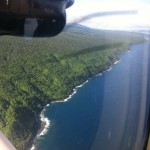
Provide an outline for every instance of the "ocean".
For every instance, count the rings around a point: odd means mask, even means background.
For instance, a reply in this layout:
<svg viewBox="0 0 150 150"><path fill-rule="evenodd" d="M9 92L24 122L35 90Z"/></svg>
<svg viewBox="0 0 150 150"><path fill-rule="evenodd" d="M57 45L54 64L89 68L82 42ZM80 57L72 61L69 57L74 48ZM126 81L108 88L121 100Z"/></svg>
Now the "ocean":
<svg viewBox="0 0 150 150"><path fill-rule="evenodd" d="M48 104L42 112L41 116L46 123L46 127L42 133L35 138L34 148L38 150L142 150L145 138L150 100L150 83L150 43L144 43L142 44L131 45L131 46L128 52L120 54L120 60L111 66L110 69L90 79L81 86L79 86L75 89L73 94L68 99L58 102Z"/></svg>

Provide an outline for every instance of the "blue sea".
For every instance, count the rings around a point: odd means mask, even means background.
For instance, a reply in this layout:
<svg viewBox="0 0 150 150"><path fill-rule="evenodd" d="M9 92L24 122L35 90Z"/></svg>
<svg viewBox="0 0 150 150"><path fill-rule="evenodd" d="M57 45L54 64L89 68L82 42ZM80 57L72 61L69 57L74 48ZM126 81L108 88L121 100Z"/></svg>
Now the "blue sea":
<svg viewBox="0 0 150 150"><path fill-rule="evenodd" d="M45 107L44 112L43 112L46 118L47 124L47 128L43 133L43 135L39 136L35 139L35 146L37 150L142 150L144 142L144 139L146 132L148 117L148 113L150 101L150 84L150 43L145 43L143 44L137 44L130 47L129 51L120 55L120 59L118 63L113 64L109 70L104 72L103 73L88 80L82 87L78 87L75 94L66 102L61 102L51 103Z"/></svg>

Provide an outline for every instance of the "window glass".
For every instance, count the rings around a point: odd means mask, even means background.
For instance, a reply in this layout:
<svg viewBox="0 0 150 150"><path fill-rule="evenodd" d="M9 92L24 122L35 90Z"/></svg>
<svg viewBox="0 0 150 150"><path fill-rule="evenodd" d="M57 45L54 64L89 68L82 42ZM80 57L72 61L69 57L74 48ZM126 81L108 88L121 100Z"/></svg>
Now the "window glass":
<svg viewBox="0 0 150 150"><path fill-rule="evenodd" d="M47 0L43 1L39 0L0 0L0 143L0 149L5 150L8 148L12 150L80 150L141 150L148 149L149 131L150 83L150 3L148 0L130 0L125 1L121 0L103 1L105 0L55 0Z"/></svg>

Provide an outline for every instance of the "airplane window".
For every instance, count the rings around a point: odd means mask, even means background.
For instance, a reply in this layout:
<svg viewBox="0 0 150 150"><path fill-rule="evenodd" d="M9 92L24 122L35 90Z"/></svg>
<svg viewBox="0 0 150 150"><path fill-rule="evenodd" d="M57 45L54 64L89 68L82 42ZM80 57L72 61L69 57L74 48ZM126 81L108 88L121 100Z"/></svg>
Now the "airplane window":
<svg viewBox="0 0 150 150"><path fill-rule="evenodd" d="M150 36L150 0L110 0L41 0L0 0L0 150L150 150L150 141L149 137L150 131Z"/></svg>
<svg viewBox="0 0 150 150"><path fill-rule="evenodd" d="M33 8L36 8L40 9L40 5L36 3L35 2Z"/></svg>
<svg viewBox="0 0 150 150"><path fill-rule="evenodd" d="M6 8L8 3L7 2L6 0L2 0L1 3L0 8Z"/></svg>

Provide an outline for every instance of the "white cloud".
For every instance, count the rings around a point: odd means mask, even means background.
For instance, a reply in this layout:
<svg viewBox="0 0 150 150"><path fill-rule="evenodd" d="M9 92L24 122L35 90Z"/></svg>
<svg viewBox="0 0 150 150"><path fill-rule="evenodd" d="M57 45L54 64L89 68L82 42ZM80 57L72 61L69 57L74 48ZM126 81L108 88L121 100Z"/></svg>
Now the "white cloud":
<svg viewBox="0 0 150 150"><path fill-rule="evenodd" d="M80 18L84 17L96 12L104 12L113 11L132 10L136 10L139 12L136 14L130 15L126 15L110 16L98 17L90 18L90 19L83 22L81 23L83 24L91 27L98 28L122 28L131 27L129 28L138 27L142 27L140 28L146 27L150 27L150 3L147 3L149 2L145 0L138 1L134 0L128 1L118 1L114 0L104 1L92 0L82 1L76 0L74 6L71 8L67 10L68 16L68 22L73 22L76 20L80 20Z"/></svg>

